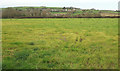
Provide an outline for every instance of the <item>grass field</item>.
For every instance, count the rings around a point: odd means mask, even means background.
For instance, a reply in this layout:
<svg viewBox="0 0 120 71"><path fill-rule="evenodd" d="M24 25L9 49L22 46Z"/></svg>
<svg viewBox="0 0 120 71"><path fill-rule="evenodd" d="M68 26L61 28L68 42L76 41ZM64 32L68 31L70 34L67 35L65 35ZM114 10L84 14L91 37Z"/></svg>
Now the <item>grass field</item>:
<svg viewBox="0 0 120 71"><path fill-rule="evenodd" d="M2 22L2 37L3 65L3 69L108 69L113 69L118 68L118 20L117 18L111 19L113 18L74 18L68 19L70 18L64 19L49 19L45 18L47 19L3 19Z"/></svg>

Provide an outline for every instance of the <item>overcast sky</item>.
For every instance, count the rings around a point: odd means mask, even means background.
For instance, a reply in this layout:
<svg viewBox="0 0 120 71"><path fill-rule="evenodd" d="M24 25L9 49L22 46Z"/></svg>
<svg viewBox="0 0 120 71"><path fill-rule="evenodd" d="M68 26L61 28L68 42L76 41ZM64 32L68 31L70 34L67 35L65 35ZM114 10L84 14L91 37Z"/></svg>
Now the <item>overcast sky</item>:
<svg viewBox="0 0 120 71"><path fill-rule="evenodd" d="M117 10L118 8L118 3L120 0L0 0L0 7L3 8L8 7L23 6L40 6L55 7L65 7L63 6L67 7L71 7L69 6L85 9L89 9L93 8L98 9L113 10Z"/></svg>

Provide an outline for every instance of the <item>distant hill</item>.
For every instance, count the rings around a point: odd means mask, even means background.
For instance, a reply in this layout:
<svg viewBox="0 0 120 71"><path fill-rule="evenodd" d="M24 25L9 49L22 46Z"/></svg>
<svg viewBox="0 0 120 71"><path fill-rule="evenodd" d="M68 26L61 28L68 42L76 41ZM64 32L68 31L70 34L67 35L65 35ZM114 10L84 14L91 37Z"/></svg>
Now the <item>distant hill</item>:
<svg viewBox="0 0 120 71"><path fill-rule="evenodd" d="M97 10L93 8L91 9L83 9L72 7L48 7L43 6L39 7L14 7L2 8L2 10L0 9L2 12L2 18L97 18L108 17L112 17L114 18L119 17L118 13L120 12L118 11L106 10Z"/></svg>

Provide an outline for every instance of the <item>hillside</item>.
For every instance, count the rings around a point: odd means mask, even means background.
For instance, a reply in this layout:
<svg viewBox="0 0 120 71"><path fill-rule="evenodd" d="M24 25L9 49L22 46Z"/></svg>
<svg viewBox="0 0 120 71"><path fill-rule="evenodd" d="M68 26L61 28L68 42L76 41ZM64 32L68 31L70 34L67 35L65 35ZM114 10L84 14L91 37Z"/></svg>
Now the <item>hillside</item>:
<svg viewBox="0 0 120 71"><path fill-rule="evenodd" d="M118 13L119 13L118 11L106 10L97 10L93 8L94 9L83 9L71 7L62 7L64 8L60 7L46 7L43 6L39 7L15 7L3 8L2 11L3 14L2 15L3 18L47 18L45 17L50 18L55 18L53 17L58 18L76 18L89 17L91 18L94 17L92 18L96 17L100 17L98 18L103 17L119 17Z"/></svg>

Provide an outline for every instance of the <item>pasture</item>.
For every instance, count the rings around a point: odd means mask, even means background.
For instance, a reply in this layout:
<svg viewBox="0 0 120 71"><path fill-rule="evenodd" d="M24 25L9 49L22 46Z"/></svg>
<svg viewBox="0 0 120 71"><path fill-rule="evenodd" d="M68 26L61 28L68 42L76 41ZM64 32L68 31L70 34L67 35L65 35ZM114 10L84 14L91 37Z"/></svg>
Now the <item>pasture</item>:
<svg viewBox="0 0 120 71"><path fill-rule="evenodd" d="M45 18L43 19L2 19L2 45L3 69L113 69L118 68L118 19L116 18L67 18L61 19L49 18Z"/></svg>

